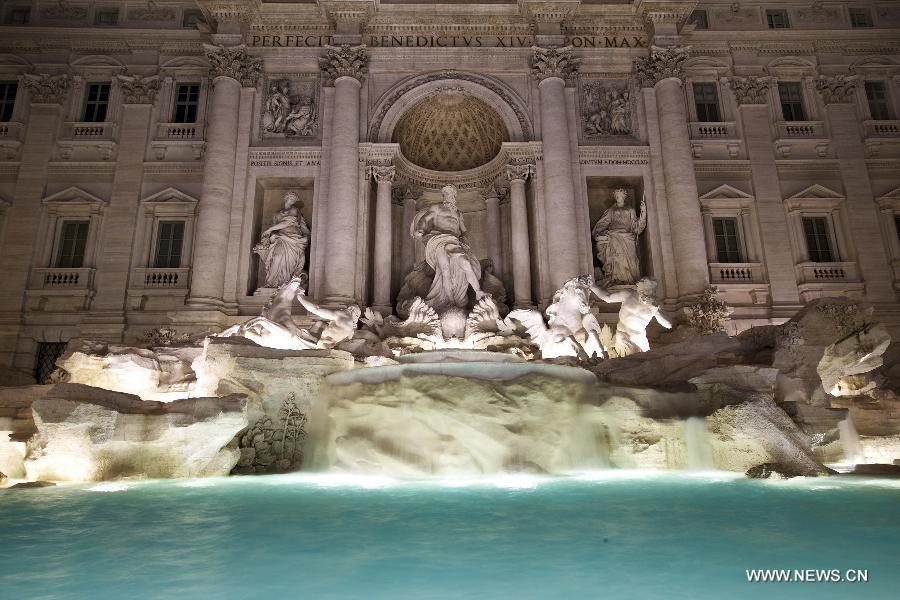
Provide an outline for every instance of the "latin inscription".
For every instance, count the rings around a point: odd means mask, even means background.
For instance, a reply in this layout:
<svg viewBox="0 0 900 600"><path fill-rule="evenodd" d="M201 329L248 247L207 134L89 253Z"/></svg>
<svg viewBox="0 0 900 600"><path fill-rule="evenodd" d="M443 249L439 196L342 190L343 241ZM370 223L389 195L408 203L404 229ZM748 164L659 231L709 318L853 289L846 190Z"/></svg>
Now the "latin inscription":
<svg viewBox="0 0 900 600"><path fill-rule="evenodd" d="M431 48L438 47L493 48L515 48L530 47L535 44L533 36L496 36L430 35L374 36L370 35L365 38L367 45L371 47L418 47ZM647 38L637 35L619 36L567 36L564 44L577 48L647 48ZM278 34L269 35L251 35L249 45L263 47L320 47L333 44L331 36L313 36Z"/></svg>

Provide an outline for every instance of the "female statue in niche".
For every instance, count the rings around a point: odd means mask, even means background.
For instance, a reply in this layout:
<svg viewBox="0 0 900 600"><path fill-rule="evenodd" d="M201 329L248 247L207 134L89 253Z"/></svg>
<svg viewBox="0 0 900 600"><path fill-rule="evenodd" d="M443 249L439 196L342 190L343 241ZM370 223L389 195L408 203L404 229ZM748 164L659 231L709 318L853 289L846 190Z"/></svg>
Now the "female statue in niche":
<svg viewBox="0 0 900 600"><path fill-rule="evenodd" d="M641 200L639 216L631 206L625 206L627 191L620 188L614 191L615 204L606 210L593 229L597 252L597 256L603 264L604 283L609 284L633 284L640 279L640 265L638 255L638 238L646 226L646 201Z"/></svg>
<svg viewBox="0 0 900 600"><path fill-rule="evenodd" d="M265 287L278 288L302 274L305 263L305 253L310 234L309 228L300 211L302 204L296 192L290 191L284 195L284 208L278 211L273 217L271 226L262 232L259 242L253 249L260 257L266 269Z"/></svg>

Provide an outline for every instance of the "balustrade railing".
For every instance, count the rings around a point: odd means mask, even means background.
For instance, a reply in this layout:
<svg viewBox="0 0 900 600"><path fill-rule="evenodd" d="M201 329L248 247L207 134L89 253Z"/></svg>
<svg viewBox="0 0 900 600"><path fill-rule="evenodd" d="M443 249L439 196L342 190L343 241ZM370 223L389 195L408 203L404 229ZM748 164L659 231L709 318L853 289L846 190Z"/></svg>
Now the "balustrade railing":
<svg viewBox="0 0 900 600"><path fill-rule="evenodd" d="M92 268L36 268L32 270L29 286L30 289L57 289L61 290L70 289L87 289L91 287L94 271Z"/></svg>

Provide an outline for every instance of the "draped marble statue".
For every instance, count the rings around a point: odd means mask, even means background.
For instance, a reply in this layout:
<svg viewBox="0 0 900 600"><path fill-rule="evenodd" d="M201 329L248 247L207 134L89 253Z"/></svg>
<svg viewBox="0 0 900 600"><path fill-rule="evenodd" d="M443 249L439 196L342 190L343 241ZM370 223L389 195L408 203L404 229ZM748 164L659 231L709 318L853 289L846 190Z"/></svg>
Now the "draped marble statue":
<svg viewBox="0 0 900 600"><path fill-rule="evenodd" d="M450 308L466 309L468 302L468 287L472 288L476 295L476 300L481 299L485 294L480 285L481 271L480 263L468 244L466 238L467 232L462 215L456 204L457 188L450 184L442 189L443 202L429 206L416 213L411 224L410 233L413 237L422 239L425 245L425 260L435 273L428 294L423 300L440 315Z"/></svg>
<svg viewBox="0 0 900 600"><path fill-rule="evenodd" d="M259 243L252 250L260 256L266 270L265 287L278 288L302 274L305 263L305 252L309 241L310 231L305 220L300 212L301 203L298 195L291 191L284 194L284 208L278 211L273 217L271 226L262 232Z"/></svg>
<svg viewBox="0 0 900 600"><path fill-rule="evenodd" d="M606 284L634 284L640 277L640 264L638 252L638 240L646 225L646 204L642 198L638 215L633 207L625 206L627 191L620 188L614 191L615 204L606 210L594 227L593 231L598 257L603 265L603 279Z"/></svg>

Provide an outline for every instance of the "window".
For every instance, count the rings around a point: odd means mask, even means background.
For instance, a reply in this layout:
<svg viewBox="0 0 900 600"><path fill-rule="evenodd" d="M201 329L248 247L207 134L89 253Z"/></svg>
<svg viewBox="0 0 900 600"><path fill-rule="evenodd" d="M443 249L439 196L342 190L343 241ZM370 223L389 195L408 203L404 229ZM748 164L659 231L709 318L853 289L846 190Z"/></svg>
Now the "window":
<svg viewBox="0 0 900 600"><path fill-rule="evenodd" d="M64 221L62 225L55 266L58 268L81 268L83 264L89 226L89 221Z"/></svg>
<svg viewBox="0 0 900 600"><path fill-rule="evenodd" d="M200 84L178 84L176 90L173 123L192 123L196 122L199 96Z"/></svg>
<svg viewBox="0 0 900 600"><path fill-rule="evenodd" d="M102 10L98 10L95 14L94 24L98 26L113 26L117 25L118 19L118 9L104 9Z"/></svg>
<svg viewBox="0 0 900 600"><path fill-rule="evenodd" d="M866 81L864 87L872 120L891 120L891 115L887 95L887 89L885 83L880 81Z"/></svg>
<svg viewBox="0 0 900 600"><path fill-rule="evenodd" d="M199 24L204 22L201 11L188 9L184 11L183 16L182 27L187 28L196 28Z"/></svg>
<svg viewBox="0 0 900 600"><path fill-rule="evenodd" d="M768 9L766 13L768 28L773 29L789 28L790 26L786 10L778 9Z"/></svg>
<svg viewBox="0 0 900 600"><path fill-rule="evenodd" d="M184 221L160 221L157 232L157 239L154 258L154 268L180 268L181 264L181 257L185 226Z"/></svg>
<svg viewBox="0 0 900 600"><path fill-rule="evenodd" d="M42 342L38 344L34 376L38 384L46 384L51 383L51 376L57 368L56 363L57 359L64 353L67 346L67 342Z"/></svg>
<svg viewBox="0 0 900 600"><path fill-rule="evenodd" d="M717 91L715 83L693 83L693 90L697 116L698 121L705 122L717 122L721 121L719 112Z"/></svg>
<svg viewBox="0 0 900 600"><path fill-rule="evenodd" d="M896 215L894 216L895 226L895 230L897 234L898 240L899 243L900 241L900 215Z"/></svg>
<svg viewBox="0 0 900 600"><path fill-rule="evenodd" d="M13 112L17 90L17 82L0 82L0 122L7 122L11 120Z"/></svg>
<svg viewBox="0 0 900 600"><path fill-rule="evenodd" d="M786 121L807 121L803 103L801 83L796 82L779 82L778 87L783 119Z"/></svg>
<svg viewBox="0 0 900 600"><path fill-rule="evenodd" d="M106 83L100 84L89 84L85 100L85 104L82 121L87 122L103 122L106 118L110 89L110 84Z"/></svg>
<svg viewBox="0 0 900 600"><path fill-rule="evenodd" d="M737 219L733 217L726 217L722 218L713 218L713 225L717 256L717 262L724 263L738 263L742 262L738 232L737 227Z"/></svg>
<svg viewBox="0 0 900 600"><path fill-rule="evenodd" d="M708 20L708 15L706 10L699 9L693 11L690 16L688 20L688 24L694 24L696 29L701 30L705 30L709 29Z"/></svg>
<svg viewBox="0 0 900 600"><path fill-rule="evenodd" d="M22 25L30 23L30 15L31 9L28 7L15 7L10 9L5 18L5 24L16 25Z"/></svg>
<svg viewBox="0 0 900 600"><path fill-rule="evenodd" d="M809 260L813 262L834 262L834 258L831 247L828 224L825 217L803 217L803 228L807 246Z"/></svg>
<svg viewBox="0 0 900 600"><path fill-rule="evenodd" d="M873 27L873 22L871 12L865 8L852 8L848 10L852 28L869 28Z"/></svg>

